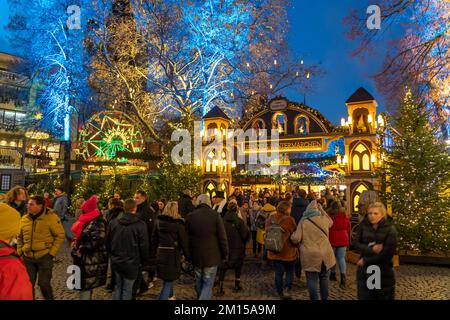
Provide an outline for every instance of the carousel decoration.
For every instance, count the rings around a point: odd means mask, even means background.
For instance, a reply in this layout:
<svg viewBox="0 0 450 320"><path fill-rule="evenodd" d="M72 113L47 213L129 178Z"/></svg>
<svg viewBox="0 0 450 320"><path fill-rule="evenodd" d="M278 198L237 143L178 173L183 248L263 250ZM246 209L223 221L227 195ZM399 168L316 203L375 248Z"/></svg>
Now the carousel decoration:
<svg viewBox="0 0 450 320"><path fill-rule="evenodd" d="M142 152L144 145L144 140L140 131L136 129L131 118L122 112L116 111L104 111L94 115L80 130L80 138L79 153L84 160L93 160L110 161L115 160L121 162L127 162L126 158L118 156L118 153L137 153Z"/></svg>

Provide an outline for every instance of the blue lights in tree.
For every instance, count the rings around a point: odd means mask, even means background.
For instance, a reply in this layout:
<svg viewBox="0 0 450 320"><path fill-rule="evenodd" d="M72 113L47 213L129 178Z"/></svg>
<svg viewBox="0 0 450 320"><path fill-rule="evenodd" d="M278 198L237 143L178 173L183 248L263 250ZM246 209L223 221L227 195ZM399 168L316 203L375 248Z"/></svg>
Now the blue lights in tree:
<svg viewBox="0 0 450 320"><path fill-rule="evenodd" d="M39 111L43 115L38 124L40 128L49 131L56 137L65 141L70 140L71 126L71 115L83 105L83 99L87 98L87 74L83 66L84 49L82 43L84 35L82 29L76 29L70 30L67 23L69 16L66 11L69 6L74 5L74 1L68 0L42 1L9 0L11 16L9 27L13 35L10 40L17 49L20 55L28 62L33 83L38 83L37 105L30 105L29 110L31 115ZM78 1L79 6L83 1Z"/></svg>

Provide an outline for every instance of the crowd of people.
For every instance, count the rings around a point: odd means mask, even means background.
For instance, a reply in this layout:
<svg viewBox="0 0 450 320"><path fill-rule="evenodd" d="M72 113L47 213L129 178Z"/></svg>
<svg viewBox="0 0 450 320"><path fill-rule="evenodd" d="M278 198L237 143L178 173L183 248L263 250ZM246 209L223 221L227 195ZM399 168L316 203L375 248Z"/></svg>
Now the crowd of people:
<svg viewBox="0 0 450 320"><path fill-rule="evenodd" d="M184 270L191 269L195 279L195 290L199 300L210 300L213 295L222 296L226 294L224 287L227 271L234 271L234 291L238 292L244 290L241 277L247 250L247 243L251 241L250 250L256 259L261 256L274 271L274 287L279 299L291 299L294 278L300 278L305 273L310 300L328 300L330 281L339 281L340 288L347 289L346 249L351 245L361 253L357 273L357 295L359 299L395 299L395 280L392 259L396 249L396 231L381 202L367 203L366 212L352 240L350 223L343 194L326 188L320 195L297 188L292 192L281 193L277 190L264 189L259 192L243 192L237 188L227 198L223 191L216 191L212 197L206 194L194 195L188 190L181 192L179 199L150 202L145 191L137 190L132 198L123 200L119 192L110 198L104 210L100 210L96 194L76 205L75 222L67 227L69 199L62 189L56 188L52 200L48 194L29 196L25 187L12 188L0 206L0 299L35 299L34 287L37 281L44 298L50 300L55 299L51 283L54 260L65 240L70 244L73 264L79 267L81 276L77 289L81 300L92 300L94 289L104 286L112 293L112 300L133 300L151 288L157 279L163 280L159 300L175 300L174 284ZM367 267L377 265L381 271L381 289L370 290L366 284L368 276Z"/></svg>

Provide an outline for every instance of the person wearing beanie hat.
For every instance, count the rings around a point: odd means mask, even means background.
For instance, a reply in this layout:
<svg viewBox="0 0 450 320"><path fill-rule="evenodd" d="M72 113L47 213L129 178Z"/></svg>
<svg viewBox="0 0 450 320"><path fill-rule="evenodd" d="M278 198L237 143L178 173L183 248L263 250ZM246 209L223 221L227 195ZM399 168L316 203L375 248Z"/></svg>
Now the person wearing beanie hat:
<svg viewBox="0 0 450 320"><path fill-rule="evenodd" d="M43 296L47 300L53 300L54 298L51 282L53 267L53 261L65 239L65 233L60 218L50 209L45 207L45 199L41 196L31 196L28 201L28 213L21 218L17 242L17 251L19 255L23 257L33 289L37 279Z"/></svg>
<svg viewBox="0 0 450 320"><path fill-rule="evenodd" d="M101 213L97 207L97 197L94 195L83 203L81 207L82 213L77 221L73 224L72 228L75 238L73 245L72 255L74 264L80 267L81 277L80 300L92 300L93 289L106 284L108 264L108 256L106 248L106 222Z"/></svg>
<svg viewBox="0 0 450 320"><path fill-rule="evenodd" d="M20 219L20 213L5 203L0 203L0 300L32 300L33 296L31 283L24 263L15 250L10 244L16 238L19 231Z"/></svg>

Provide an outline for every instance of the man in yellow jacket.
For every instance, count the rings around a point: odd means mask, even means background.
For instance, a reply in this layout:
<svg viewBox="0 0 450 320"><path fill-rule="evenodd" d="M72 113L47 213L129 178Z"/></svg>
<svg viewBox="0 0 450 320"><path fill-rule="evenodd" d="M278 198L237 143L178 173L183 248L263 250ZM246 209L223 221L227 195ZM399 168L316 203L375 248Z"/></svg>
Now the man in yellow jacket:
<svg viewBox="0 0 450 320"><path fill-rule="evenodd" d="M34 296L34 286L37 278L42 294L46 300L54 300L51 284L53 261L65 239L65 233L59 217L50 209L45 207L45 201L43 197L39 196L31 196L28 202L28 213L21 218L19 233L17 239L17 251L20 256L23 256L33 289L33 298Z"/></svg>

